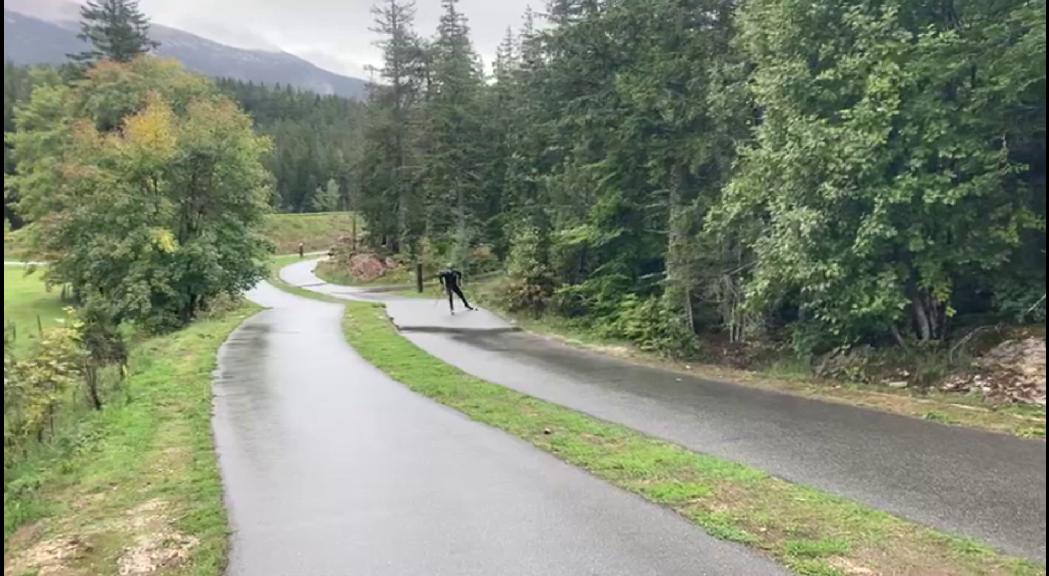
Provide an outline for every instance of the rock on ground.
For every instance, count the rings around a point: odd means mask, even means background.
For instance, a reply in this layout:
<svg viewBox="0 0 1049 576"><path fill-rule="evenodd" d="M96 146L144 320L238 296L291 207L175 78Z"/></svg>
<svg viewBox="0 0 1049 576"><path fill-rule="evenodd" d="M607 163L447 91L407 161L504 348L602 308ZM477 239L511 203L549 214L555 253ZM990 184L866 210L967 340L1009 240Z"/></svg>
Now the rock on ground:
<svg viewBox="0 0 1049 576"><path fill-rule="evenodd" d="M1004 341L977 359L974 364L974 370L967 374L954 376L946 381L944 388L949 391L980 393L993 401L1035 404L1045 406L1046 402L1046 351L1044 338L1029 337L1025 339Z"/></svg>

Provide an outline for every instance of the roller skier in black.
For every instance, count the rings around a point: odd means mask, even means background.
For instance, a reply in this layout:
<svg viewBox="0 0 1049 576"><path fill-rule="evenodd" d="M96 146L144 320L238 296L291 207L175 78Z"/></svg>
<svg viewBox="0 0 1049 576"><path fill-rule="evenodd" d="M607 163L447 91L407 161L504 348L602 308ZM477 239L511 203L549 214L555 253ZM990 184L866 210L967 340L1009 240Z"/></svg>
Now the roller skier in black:
<svg viewBox="0 0 1049 576"><path fill-rule="evenodd" d="M458 296L468 311L474 310L467 300L461 289L462 277L462 273L449 264L447 269L438 274L438 278L442 286L445 290L447 294L451 313L454 315L455 312L453 296Z"/></svg>

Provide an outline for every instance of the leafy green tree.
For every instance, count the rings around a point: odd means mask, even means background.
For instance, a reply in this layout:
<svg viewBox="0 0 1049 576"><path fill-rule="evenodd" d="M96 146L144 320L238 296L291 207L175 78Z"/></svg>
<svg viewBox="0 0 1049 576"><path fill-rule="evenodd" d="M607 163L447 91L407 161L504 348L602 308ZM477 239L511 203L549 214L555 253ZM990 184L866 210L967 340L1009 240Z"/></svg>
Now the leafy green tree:
<svg viewBox="0 0 1049 576"><path fill-rule="evenodd" d="M17 115L19 130L12 139L20 173L11 182L20 197L19 210L33 220L35 237L42 251L54 256L46 272L49 282L70 284L81 303L115 323L137 321L159 330L185 324L220 294L238 295L263 277L268 246L257 229L267 208L270 178L261 162L270 144L253 133L250 119L205 79L185 72L174 62L145 58L126 63L102 62L87 71L84 79L70 86L46 86L36 89L31 100Z"/></svg>
<svg viewBox="0 0 1049 576"><path fill-rule="evenodd" d="M546 253L548 248L545 244L546 238L536 227L523 225L516 230L513 236L512 248L507 260L507 284L505 292L507 306L514 311L527 311L537 315L544 311L553 289L553 278L547 262Z"/></svg>
<svg viewBox="0 0 1049 576"><path fill-rule="evenodd" d="M29 441L43 442L54 429L56 419L61 409L68 401L69 395L83 380L83 371L88 355L80 339L80 324L75 315L70 312L64 325L51 328L41 334L39 342L34 346L33 353L22 359L8 356L7 335L5 330L4 404L5 422L5 466L20 457Z"/></svg>
<svg viewBox="0 0 1049 576"><path fill-rule="evenodd" d="M149 36L150 21L139 9L137 0L90 0L80 9L81 19L81 31L78 38L90 44L90 48L85 52L72 56L74 60L90 64L106 59L118 62L128 62L137 57L147 53L159 46L157 42L151 40Z"/></svg>
<svg viewBox="0 0 1049 576"><path fill-rule="evenodd" d="M21 67L6 62L4 78L4 131L5 135L4 152L5 193L4 208L5 222L13 229L20 228L24 223L24 219L15 209L18 199L17 194L6 185L8 175L15 175L17 166L8 137L17 130L15 110L27 102L35 86L61 83L61 77L57 71L41 67Z"/></svg>
<svg viewBox="0 0 1049 576"><path fill-rule="evenodd" d="M1013 257L1025 229L1044 229L1044 212L1040 219L1030 208L1023 175L1027 168L1012 155L1011 142L1028 138L1030 129L1008 121L1011 114L1040 104L1044 116L1044 70L1019 61L1044 57L1044 3L1008 1L990 3L918 2L805 3L788 0L753 0L742 11L742 39L755 66L752 84L764 117L721 212L730 227L751 219L761 222L747 242L757 258L747 289L753 307L771 307L785 301L797 301L806 349L823 342L852 342L910 333L925 341L944 337L957 290L965 278L984 284Z"/></svg>
<svg viewBox="0 0 1049 576"><path fill-rule="evenodd" d="M1045 247L1045 3L1022 0L833 3L786 0L552 0L542 27L530 10L519 33L508 32L496 55L493 78L481 80L458 3L448 0L435 40L428 45L411 35L393 33L394 1L381 11L387 61L369 106L358 202L373 239L396 249L404 237L435 253L463 256L470 247L489 243L510 269L507 300L520 309L553 309L652 348L673 353L689 352L699 332L722 332L730 341L767 337L792 327L798 348L808 352L841 344L943 339L955 313L995 313L1030 319L1044 309Z"/></svg>
<svg viewBox="0 0 1049 576"><path fill-rule="evenodd" d="M329 179L324 188L318 188L312 201L314 210L318 212L332 212L337 211L341 208L343 199L338 182L334 179Z"/></svg>

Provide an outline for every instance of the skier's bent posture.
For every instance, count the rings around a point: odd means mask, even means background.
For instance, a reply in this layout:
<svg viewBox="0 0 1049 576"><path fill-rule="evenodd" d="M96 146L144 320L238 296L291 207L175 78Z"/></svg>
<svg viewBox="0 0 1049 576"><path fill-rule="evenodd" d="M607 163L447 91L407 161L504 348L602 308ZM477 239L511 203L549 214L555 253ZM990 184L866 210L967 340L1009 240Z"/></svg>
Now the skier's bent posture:
<svg viewBox="0 0 1049 576"><path fill-rule="evenodd" d="M453 296L458 296L467 310L474 310L465 297L461 289L462 273L450 265L446 270L438 274L438 278L447 293L451 314L455 313Z"/></svg>

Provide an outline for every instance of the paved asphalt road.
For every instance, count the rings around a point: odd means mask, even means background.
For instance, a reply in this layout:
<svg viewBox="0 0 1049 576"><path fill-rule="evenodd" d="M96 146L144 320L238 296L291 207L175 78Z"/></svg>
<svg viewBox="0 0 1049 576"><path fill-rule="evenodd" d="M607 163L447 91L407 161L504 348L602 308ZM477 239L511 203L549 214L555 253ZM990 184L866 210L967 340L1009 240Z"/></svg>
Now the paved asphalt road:
<svg viewBox="0 0 1049 576"><path fill-rule="evenodd" d="M216 378L214 430L233 529L230 576L583 576L748 575L783 574L783 570L746 549L713 539L672 513L615 488L520 441L415 394L364 362L345 342L340 328L342 307L294 297L264 284L249 295L268 309L246 322L224 345Z"/></svg>
<svg viewBox="0 0 1049 576"><path fill-rule="evenodd" d="M1046 442L953 427L885 413L691 377L637 365L580 350L526 333L507 331L508 326L494 316L447 315L447 308L428 300L393 300L387 304L387 311L410 339L437 357L479 377L697 450L750 465L788 479L835 493L951 533L977 538L1005 551L1044 562L1046 554ZM312 274L313 263L305 262L284 269L284 280L344 298L375 297L350 288L326 285Z"/></svg>

